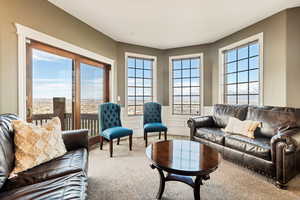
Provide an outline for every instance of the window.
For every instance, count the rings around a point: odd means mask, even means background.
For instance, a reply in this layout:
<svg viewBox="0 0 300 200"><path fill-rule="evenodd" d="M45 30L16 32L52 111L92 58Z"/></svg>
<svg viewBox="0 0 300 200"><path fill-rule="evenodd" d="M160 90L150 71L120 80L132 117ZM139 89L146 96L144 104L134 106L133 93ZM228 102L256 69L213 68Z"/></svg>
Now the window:
<svg viewBox="0 0 300 200"><path fill-rule="evenodd" d="M93 60L74 53L70 52L32 40L28 40L27 47L27 67L26 71L27 105L27 120L36 124L43 124L49 119L55 116L59 116L61 120L62 129L67 130L83 128L88 129L90 137L95 137L99 134L97 129L98 109L99 104L109 101L109 73L111 69L110 65Z"/></svg>
<svg viewBox="0 0 300 200"><path fill-rule="evenodd" d="M128 54L127 55L127 109L128 115L143 115L143 107L144 103L151 102L153 101L153 78L153 73L155 58L151 58L144 56L139 56Z"/></svg>
<svg viewBox="0 0 300 200"><path fill-rule="evenodd" d="M244 45L228 50L224 51L224 103L229 104L247 104L256 105L260 104L260 58L259 41L254 41Z"/></svg>
<svg viewBox="0 0 300 200"><path fill-rule="evenodd" d="M199 114L201 110L201 79L201 71L202 55L200 54L195 56L171 57L170 62L172 68L171 73L172 71L172 89L171 87L172 97L171 101L172 103L172 114L177 115L186 115Z"/></svg>

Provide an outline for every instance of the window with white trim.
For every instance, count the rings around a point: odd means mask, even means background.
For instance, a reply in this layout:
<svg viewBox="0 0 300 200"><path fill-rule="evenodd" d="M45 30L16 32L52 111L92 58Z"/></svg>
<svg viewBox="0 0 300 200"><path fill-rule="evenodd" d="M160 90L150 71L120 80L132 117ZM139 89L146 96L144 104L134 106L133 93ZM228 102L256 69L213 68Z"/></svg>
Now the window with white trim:
<svg viewBox="0 0 300 200"><path fill-rule="evenodd" d="M127 60L127 109L128 115L143 115L143 107L144 103L151 102L153 101L153 75L154 63L154 59L143 57L137 57L128 55Z"/></svg>
<svg viewBox="0 0 300 200"><path fill-rule="evenodd" d="M201 111L201 77L201 66L202 60L201 56L195 56L185 57L187 56L182 57L178 57L174 57L170 60L172 75L171 73L172 79L172 89L171 87L172 97L171 101L172 103L172 115L188 115L199 114Z"/></svg>
<svg viewBox="0 0 300 200"><path fill-rule="evenodd" d="M257 40L239 46L228 50L223 51L224 56L223 65L224 71L223 75L224 85L223 91L224 99L224 104L243 104L260 105L260 48L259 41Z"/></svg>

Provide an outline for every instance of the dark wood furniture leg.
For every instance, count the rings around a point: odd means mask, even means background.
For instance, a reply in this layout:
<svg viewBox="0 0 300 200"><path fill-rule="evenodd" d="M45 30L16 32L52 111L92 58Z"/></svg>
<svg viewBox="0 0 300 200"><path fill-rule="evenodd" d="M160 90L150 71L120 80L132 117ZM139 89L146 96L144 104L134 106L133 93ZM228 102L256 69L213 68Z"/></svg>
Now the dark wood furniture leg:
<svg viewBox="0 0 300 200"><path fill-rule="evenodd" d="M195 180L194 187L193 186L194 194L194 199L196 200L200 200L200 185L202 185L202 178L201 176L197 176Z"/></svg>
<svg viewBox="0 0 300 200"><path fill-rule="evenodd" d="M156 199L161 199L165 188L165 183L169 181L176 181L184 183L188 185L193 188L194 196L194 200L200 200L200 186L204 184L203 183L202 180L206 180L210 179L210 176L208 175L202 175L196 176L196 178L194 182L191 176L185 176L169 173L168 172L166 178L165 176L162 169L159 168L152 164L149 166L153 169L157 169L159 173L160 177L160 186L157 194Z"/></svg>
<svg viewBox="0 0 300 200"><path fill-rule="evenodd" d="M103 140L104 140L103 136L98 137L100 138L100 150L104 149L103 148Z"/></svg>
<svg viewBox="0 0 300 200"><path fill-rule="evenodd" d="M110 156L111 158L113 155L113 140L110 140L109 142Z"/></svg>
<svg viewBox="0 0 300 200"><path fill-rule="evenodd" d="M160 177L160 184L158 192L156 196L156 199L161 200L165 187L165 183L166 181L163 171L161 169L157 168L153 165L150 165L151 168L154 169L156 168L158 170Z"/></svg>
<svg viewBox="0 0 300 200"><path fill-rule="evenodd" d="M117 140L117 144L118 146L120 142L120 138L118 138Z"/></svg>
<svg viewBox="0 0 300 200"><path fill-rule="evenodd" d="M165 131L164 134L164 139L167 140L167 131Z"/></svg>
<svg viewBox="0 0 300 200"><path fill-rule="evenodd" d="M161 132L159 132L159 141L161 138Z"/></svg>
<svg viewBox="0 0 300 200"><path fill-rule="evenodd" d="M146 148L148 144L147 133L147 132L144 132L145 138L145 146Z"/></svg>
<svg viewBox="0 0 300 200"><path fill-rule="evenodd" d="M132 148L132 135L129 135L129 149L131 152Z"/></svg>

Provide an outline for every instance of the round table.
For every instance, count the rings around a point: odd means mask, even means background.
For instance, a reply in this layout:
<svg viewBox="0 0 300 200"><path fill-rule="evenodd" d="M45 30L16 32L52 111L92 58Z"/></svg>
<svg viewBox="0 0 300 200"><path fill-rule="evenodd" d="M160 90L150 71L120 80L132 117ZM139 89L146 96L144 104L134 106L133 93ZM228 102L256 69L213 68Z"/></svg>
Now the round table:
<svg viewBox="0 0 300 200"><path fill-rule="evenodd" d="M160 186L156 198L161 200L164 190L165 186L165 182L170 181L177 181L182 182L192 187L194 192L194 200L200 200L200 187L203 183L202 180L206 180L210 179L209 174L216 170L220 161L218 152L210 147L206 145L202 144L198 142L182 140L168 140L157 142L152 144L147 147L146 152L147 157L151 160L152 164L149 166L153 169L157 169L159 173L160 177ZM166 172L166 177L164 173L164 172ZM195 180L192 178L195 177Z"/></svg>

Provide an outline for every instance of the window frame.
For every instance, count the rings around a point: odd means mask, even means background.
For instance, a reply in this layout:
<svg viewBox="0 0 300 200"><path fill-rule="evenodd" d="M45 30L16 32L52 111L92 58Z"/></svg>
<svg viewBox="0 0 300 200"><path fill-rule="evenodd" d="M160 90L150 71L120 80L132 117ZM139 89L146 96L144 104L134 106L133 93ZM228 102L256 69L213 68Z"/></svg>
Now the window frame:
<svg viewBox="0 0 300 200"><path fill-rule="evenodd" d="M128 58L133 57L133 58L144 59L153 60L152 71L152 100L153 102L157 102L157 58L156 56L141 54L129 52L125 52L125 93L125 116L128 117L142 116L142 114L138 114L130 115L128 113L128 77Z"/></svg>
<svg viewBox="0 0 300 200"><path fill-rule="evenodd" d="M81 113L81 85L80 78L81 76L80 71L81 67L81 63L90 65L94 67L101 68L104 70L103 79L104 77L103 84L104 82L103 89L103 102L109 102L111 98L110 93L110 79L111 65L77 54L57 47L53 46L34 40L29 40L28 38L26 45L26 63L27 61L26 70L27 74L26 75L26 109L29 110L28 107L32 110L33 95L32 94L33 85L32 84L32 60L33 56L32 54L33 50L37 50L67 58L71 59L73 67L72 68L72 102L73 128L78 129L82 128L80 123ZM32 116L29 116L33 113L28 111L25 119L30 122L32 121Z"/></svg>
<svg viewBox="0 0 300 200"><path fill-rule="evenodd" d="M200 53L193 54L189 54L174 56L169 56L169 105L170 107L169 112L171 116L181 116L183 117L188 116L192 116L197 114L190 114L192 113L186 114L183 113L179 114L174 114L173 111L173 87L174 89L173 82L173 60L187 59L198 58L199 56L200 60L200 66L199 70L200 86L200 112L196 115L202 115L204 108L204 63L204 56L202 52Z"/></svg>
<svg viewBox="0 0 300 200"><path fill-rule="evenodd" d="M239 41L226 46L219 49L219 93L218 102L222 104L226 103L225 102L225 87L228 83L225 83L225 52L233 49L241 47L247 45L251 43L257 42L259 46L259 69L258 67L259 73L259 82L258 80L259 86L259 91L258 96L259 94L259 100L258 105L261 106L264 104L263 93L264 89L263 84L263 33L259 33L257 34ZM249 69L245 71L249 72L248 73L250 72ZM246 95L249 96L249 93ZM238 81L236 84L238 85Z"/></svg>

